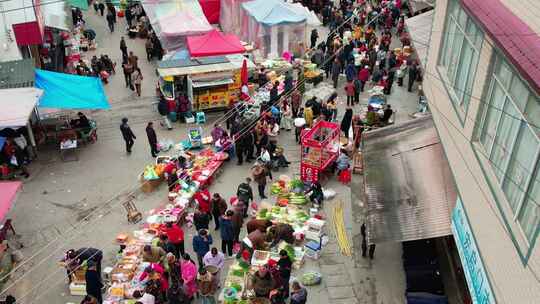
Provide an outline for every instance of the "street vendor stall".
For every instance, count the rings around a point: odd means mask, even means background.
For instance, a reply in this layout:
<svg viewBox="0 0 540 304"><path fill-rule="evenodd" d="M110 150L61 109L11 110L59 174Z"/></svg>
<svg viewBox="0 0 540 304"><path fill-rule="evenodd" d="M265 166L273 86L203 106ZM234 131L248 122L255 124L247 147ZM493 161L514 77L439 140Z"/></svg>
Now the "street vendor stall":
<svg viewBox="0 0 540 304"><path fill-rule="evenodd" d="M255 42L255 46L259 49L263 57L273 58L280 57L285 52L289 52L294 54L298 57L304 53L305 45L306 15L291 7L291 5L282 1L276 0L257 0L241 3L242 9L239 16L241 24L240 36L242 40Z"/></svg>
<svg viewBox="0 0 540 304"><path fill-rule="evenodd" d="M15 181L13 182L0 182L0 221L2 221L2 225L0 229L0 252L0 275L3 279L0 283L0 287L2 287L3 283L8 280L14 262L9 248L2 242L6 239L8 231L15 233L15 231L12 225L11 219L4 220L9 210L15 201L16 197L22 186L22 182Z"/></svg>
<svg viewBox="0 0 540 304"><path fill-rule="evenodd" d="M189 98L192 102L192 110L197 111L216 109L223 109L229 107L231 102L239 101L241 82L240 72L244 58L242 55L226 55L215 57L206 57L161 61L158 66L158 72L161 78L161 89L170 88L166 94L171 98L175 98L182 93L186 93ZM252 70L256 67L253 62L246 59L248 70Z"/></svg>
<svg viewBox="0 0 540 304"><path fill-rule="evenodd" d="M164 0L156 0L154 1L147 1L141 2L145 12L149 19L151 25L156 34L159 38L163 48L169 51L177 50L186 46L186 37L194 35L201 35L209 32L213 29L205 16L200 4L198 0L180 0L176 1Z"/></svg>
<svg viewBox="0 0 540 304"><path fill-rule="evenodd" d="M340 129L338 124L324 121L320 121L314 125L312 129L307 130L302 136L301 143L301 158L300 175L303 182L314 182L318 181L321 173L332 165L339 155L340 151Z"/></svg>

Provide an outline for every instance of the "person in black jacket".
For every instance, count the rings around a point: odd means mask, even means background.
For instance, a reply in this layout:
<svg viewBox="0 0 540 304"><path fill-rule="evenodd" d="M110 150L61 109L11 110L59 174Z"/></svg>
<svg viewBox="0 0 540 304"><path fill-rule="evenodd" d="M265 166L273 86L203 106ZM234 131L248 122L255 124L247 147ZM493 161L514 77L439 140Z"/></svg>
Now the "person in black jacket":
<svg viewBox="0 0 540 304"><path fill-rule="evenodd" d="M88 268L85 274L86 288L86 294L96 298L98 303L100 304L103 302L101 290L103 286L100 275L96 269L96 265L94 261L90 260L88 263Z"/></svg>
<svg viewBox="0 0 540 304"><path fill-rule="evenodd" d="M153 122L148 122L146 129L146 132L151 150L151 153L152 157L156 157L159 152L159 151L157 148L157 136L154 129L153 128Z"/></svg>
<svg viewBox="0 0 540 304"><path fill-rule="evenodd" d="M66 256L70 259L75 261L77 265L82 265L83 262L87 262L92 261L96 267L99 274L101 274L101 267L103 256L103 252L102 250L90 247L84 247L76 250L71 249L66 252Z"/></svg>
<svg viewBox="0 0 540 304"><path fill-rule="evenodd" d="M125 139L126 145L126 149L127 153L132 153L131 149L134 143L134 139L136 139L136 137L127 123L128 119L123 117L122 121L122 125L121 123L120 128L124 141Z"/></svg>
<svg viewBox="0 0 540 304"><path fill-rule="evenodd" d="M250 185L251 181L251 178L247 177L245 182L241 183L238 187L237 190L237 197L239 201L243 202L244 207L243 214L244 217L247 217L247 213L249 208L249 204L253 199L253 191Z"/></svg>

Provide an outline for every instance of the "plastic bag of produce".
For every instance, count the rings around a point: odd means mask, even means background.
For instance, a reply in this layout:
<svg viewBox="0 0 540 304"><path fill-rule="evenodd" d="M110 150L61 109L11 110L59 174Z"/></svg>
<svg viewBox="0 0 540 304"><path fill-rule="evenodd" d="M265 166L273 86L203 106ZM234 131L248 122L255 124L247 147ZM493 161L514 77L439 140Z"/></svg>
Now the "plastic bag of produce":
<svg viewBox="0 0 540 304"><path fill-rule="evenodd" d="M325 200L331 199L335 197L336 193L334 189L328 188L330 189L323 189L323 195Z"/></svg>
<svg viewBox="0 0 540 304"><path fill-rule="evenodd" d="M320 284L322 280L322 275L318 272L314 271L310 271L301 275L300 280L303 285L307 286L311 286Z"/></svg>

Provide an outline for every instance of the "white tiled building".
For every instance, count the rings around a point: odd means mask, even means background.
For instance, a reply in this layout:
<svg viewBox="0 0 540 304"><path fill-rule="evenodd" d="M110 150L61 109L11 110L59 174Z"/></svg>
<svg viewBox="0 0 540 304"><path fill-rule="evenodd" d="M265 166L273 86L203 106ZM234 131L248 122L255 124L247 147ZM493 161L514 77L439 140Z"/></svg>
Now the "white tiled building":
<svg viewBox="0 0 540 304"><path fill-rule="evenodd" d="M506 303L527 304L540 303L540 246L538 242L540 227L540 95L540 0L438 0L436 4L424 76L423 88L458 189L458 204L454 213L454 232L472 298L475 303Z"/></svg>

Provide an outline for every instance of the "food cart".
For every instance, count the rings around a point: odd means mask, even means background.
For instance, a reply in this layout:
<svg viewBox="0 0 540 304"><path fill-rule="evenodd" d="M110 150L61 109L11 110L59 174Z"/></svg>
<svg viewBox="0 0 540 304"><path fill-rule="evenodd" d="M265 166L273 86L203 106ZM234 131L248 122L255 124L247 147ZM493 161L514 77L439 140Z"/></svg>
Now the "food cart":
<svg viewBox="0 0 540 304"><path fill-rule="evenodd" d="M332 165L339 155L340 151L340 129L338 124L325 121L319 121L314 125L312 129L307 130L303 135L301 141L301 161L300 174L302 182L315 182L319 180L320 174L331 165Z"/></svg>
<svg viewBox="0 0 540 304"><path fill-rule="evenodd" d="M240 55L225 55L227 56L206 57L186 59L180 59L166 60L159 62L158 71L160 78L159 84L160 90L167 99L176 99L180 94L185 93L192 102L192 111L203 111L215 109L223 109L229 107L230 103L238 101L240 96L241 80L240 72L244 56ZM252 61L247 60L248 71L255 69L255 65Z"/></svg>

